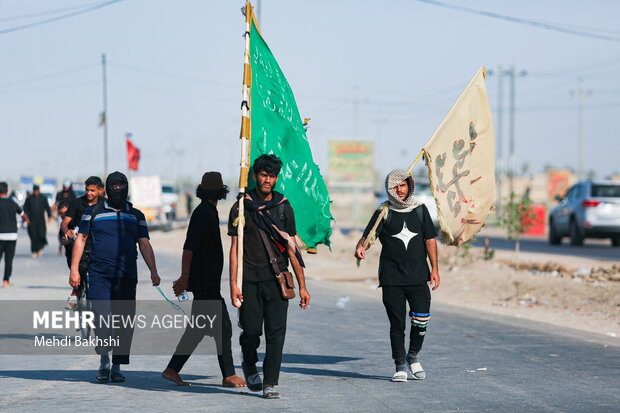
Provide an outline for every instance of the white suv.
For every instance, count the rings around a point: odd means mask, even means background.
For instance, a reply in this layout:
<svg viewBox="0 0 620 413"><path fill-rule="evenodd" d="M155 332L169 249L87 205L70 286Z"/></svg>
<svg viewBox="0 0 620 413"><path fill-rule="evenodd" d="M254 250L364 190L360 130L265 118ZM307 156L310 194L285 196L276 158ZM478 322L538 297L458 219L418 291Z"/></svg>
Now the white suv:
<svg viewBox="0 0 620 413"><path fill-rule="evenodd" d="M581 181L574 185L556 207L551 210L549 218L549 244L560 244L563 236L569 236L572 245L582 245L585 238L611 238L612 246L620 246L620 181Z"/></svg>

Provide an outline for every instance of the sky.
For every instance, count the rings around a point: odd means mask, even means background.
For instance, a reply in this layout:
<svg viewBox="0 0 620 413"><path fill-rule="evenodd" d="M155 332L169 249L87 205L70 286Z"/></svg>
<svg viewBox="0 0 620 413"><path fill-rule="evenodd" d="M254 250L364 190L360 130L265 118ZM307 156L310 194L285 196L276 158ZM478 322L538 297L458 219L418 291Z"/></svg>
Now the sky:
<svg viewBox="0 0 620 413"><path fill-rule="evenodd" d="M467 83L481 65L494 72L486 80L495 121L496 139L501 135L506 156L509 120L507 113L509 82L504 78L503 126L498 134L498 69L513 67L521 74L515 80L515 158L518 171L541 172L547 167L578 167L579 118L577 93L583 90L584 167L602 178L620 170L616 156L620 149L620 31L617 25L620 3L612 0L549 0L545 1L441 0L449 4L606 36L613 40L570 34L411 0L260 0L260 29L293 89L302 118L311 118L308 136L316 163L326 172L329 139L367 139L375 142L375 159L378 176L410 164L433 133ZM142 152L139 175L161 175L163 180L189 179L197 182L205 170L220 170L228 183L237 183L240 148L239 136L244 24L240 0L125 0L69 18L16 31L7 30L104 3L96 0L0 0L0 180L15 180L21 175L42 175L77 179L103 172L103 130L97 125L102 107L102 53L107 57L109 143L109 170L126 171L125 133L129 132Z"/></svg>

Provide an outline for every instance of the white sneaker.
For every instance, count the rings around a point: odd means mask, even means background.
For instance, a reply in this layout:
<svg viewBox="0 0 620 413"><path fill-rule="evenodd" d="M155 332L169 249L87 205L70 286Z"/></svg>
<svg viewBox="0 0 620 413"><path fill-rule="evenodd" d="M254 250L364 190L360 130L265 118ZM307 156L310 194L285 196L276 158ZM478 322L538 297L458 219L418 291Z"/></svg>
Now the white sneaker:
<svg viewBox="0 0 620 413"><path fill-rule="evenodd" d="M407 380L407 372L405 371L399 371L395 372L391 380L393 382L406 382Z"/></svg>

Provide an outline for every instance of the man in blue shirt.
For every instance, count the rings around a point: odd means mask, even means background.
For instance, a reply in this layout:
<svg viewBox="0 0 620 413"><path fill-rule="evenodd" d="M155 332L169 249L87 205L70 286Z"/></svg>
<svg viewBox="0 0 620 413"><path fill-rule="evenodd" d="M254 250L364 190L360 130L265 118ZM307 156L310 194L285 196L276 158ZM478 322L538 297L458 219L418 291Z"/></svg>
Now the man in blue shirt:
<svg viewBox="0 0 620 413"><path fill-rule="evenodd" d="M103 203L90 206L84 211L79 228L79 234L74 243L69 284L76 289L80 283L79 264L87 238L91 237L92 244L88 270L88 300L93 303L93 309L98 321L101 314L104 318L109 314L134 316L137 278L137 245L151 273L152 285L157 286L160 282L153 250L149 240L148 230L144 214L135 208L127 201L128 189L128 181L124 174L115 171L109 175L106 181L106 199ZM96 347L96 352L102 357L96 380L104 382L110 379L114 382L124 382L125 378L120 371L120 364L129 364L129 351L133 334L133 328L110 329L106 328L96 328L95 332L98 339L119 338L120 345L116 346L101 345ZM112 351L112 365L110 370L109 351Z"/></svg>

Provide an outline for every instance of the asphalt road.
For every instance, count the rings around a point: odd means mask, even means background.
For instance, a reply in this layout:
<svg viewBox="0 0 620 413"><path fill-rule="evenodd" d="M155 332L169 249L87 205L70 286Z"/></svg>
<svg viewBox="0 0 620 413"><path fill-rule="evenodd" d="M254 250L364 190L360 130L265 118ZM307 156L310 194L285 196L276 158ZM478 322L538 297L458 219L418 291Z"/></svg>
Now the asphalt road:
<svg viewBox="0 0 620 413"><path fill-rule="evenodd" d="M289 310L289 325L279 389L284 397L279 400L264 400L255 393L219 387L221 379L215 356L196 356L191 358L181 374L194 385L190 387L177 387L160 378L170 356L134 356L126 372L127 382L123 384L101 384L94 382L97 356L34 356L27 357L0 355L0 411L121 411L130 408L146 411L183 411L188 410L233 412L282 411L348 412L414 411L433 412L513 412L530 411L561 412L613 412L620 406L620 344L616 339L511 318L478 313L456 307L433 305L432 317L421 359L427 373L427 380L395 384L389 381L393 371L388 334L387 318L377 293L366 286L353 289L341 283L309 281L309 289L313 297L310 309L303 311L292 304ZM65 263L49 249L41 259L33 260L26 254L26 242L21 238L13 278L16 287L0 290L0 300L19 298L58 299L67 296ZM163 285L169 285L178 270L180 257L157 254ZM157 295L144 276L138 285L139 297L154 299ZM233 339L235 362L240 363L238 343ZM344 308L337 307L338 298L350 297ZM12 321L6 312L0 319L4 327ZM141 264L141 275L147 274Z"/></svg>
<svg viewBox="0 0 620 413"><path fill-rule="evenodd" d="M528 252L574 256L588 258L605 260L620 261L620 247L612 247L609 240L587 239L583 246L571 246L565 238L563 245L550 245L546 239L536 238L525 238L521 239L520 246L521 251ZM490 241L490 247L499 250L515 250L515 241L507 239L504 237L489 237ZM479 236L472 245L483 246L483 238Z"/></svg>

